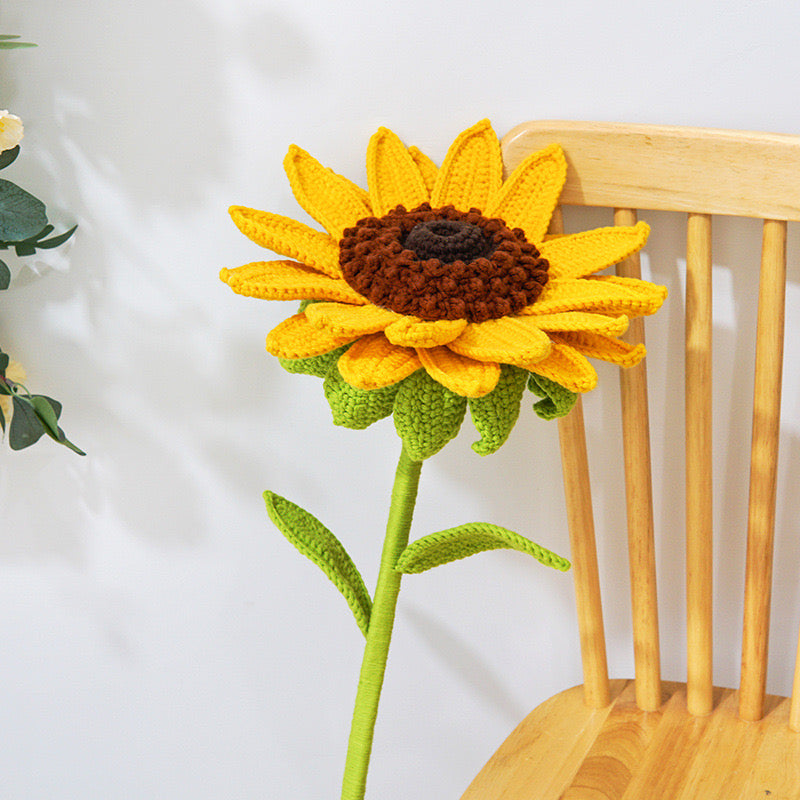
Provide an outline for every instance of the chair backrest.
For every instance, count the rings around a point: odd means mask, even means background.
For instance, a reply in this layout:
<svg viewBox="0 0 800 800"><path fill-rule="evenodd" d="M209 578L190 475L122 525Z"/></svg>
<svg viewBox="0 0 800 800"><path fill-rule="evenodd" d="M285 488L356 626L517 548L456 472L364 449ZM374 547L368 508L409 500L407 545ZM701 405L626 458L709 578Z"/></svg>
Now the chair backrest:
<svg viewBox="0 0 800 800"><path fill-rule="evenodd" d="M712 350L711 233L712 214L751 217L764 220L757 323L741 678L739 704L741 718L754 721L762 717L765 694L773 559L784 325L787 221L800 221L800 136L792 136L659 126L547 121L521 124L503 138L504 162L510 171L528 154L556 141L563 146L569 170L561 201L565 205L613 207L615 224L634 224L640 209L683 212L687 215L685 364L686 458L687 701L690 713L703 716L712 710L712 415L711 354ZM620 371L637 704L644 710L655 710L661 703L661 685L646 364ZM580 403L559 424L587 704L599 708L609 703L609 686L590 486L582 408ZM798 649L790 724L800 731L800 653ZM639 278L639 260L637 255L617 266L617 274ZM635 320L626 335L631 342L644 341L643 320ZM561 215L554 215L552 233L563 232Z"/></svg>

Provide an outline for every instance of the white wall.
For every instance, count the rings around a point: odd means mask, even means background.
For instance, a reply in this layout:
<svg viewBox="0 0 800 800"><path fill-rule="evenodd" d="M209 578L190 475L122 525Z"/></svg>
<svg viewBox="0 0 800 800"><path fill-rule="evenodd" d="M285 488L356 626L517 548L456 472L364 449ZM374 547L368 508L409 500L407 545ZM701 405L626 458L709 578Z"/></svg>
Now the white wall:
<svg viewBox="0 0 800 800"><path fill-rule="evenodd" d="M315 512L341 537L372 586L399 442L388 419L363 433L334 428L317 379L288 375L263 350L263 335L287 313L284 305L237 298L216 279L218 270L262 257L226 218L229 203L245 204L303 218L280 168L287 145L294 141L340 172L363 184L366 140L383 123L439 160L458 131L487 115L500 133L530 118L602 119L796 132L800 129L798 23L793 5L769 0L661 4L657 12L634 2L485 3L273 2L266 0L79 0L3 3L0 29L39 43L39 49L0 54L0 101L27 123L22 157L5 174L48 201L56 218L81 224L71 248L34 280L27 269L1 298L0 345L27 364L30 386L63 400L65 432L89 453L84 460L46 441L22 453L0 452L0 795L11 800L159 798L196 800L337 797L362 641L337 591L272 528L259 495L269 487ZM493 553L405 580L377 733L369 796L383 800L456 798L509 729L545 696L581 681L570 579L515 554ZM514 528L563 553L568 552L554 427L526 410L506 448L484 460L470 452L471 427L423 468L415 536L478 518ZM716 375L720 455L718 613L722 625L717 682L737 682L746 444L727 445L730 432L750 426L745 378L725 358ZM654 453L667 475L656 487L666 677L683 679L681 451L665 425L682 425L682 401L671 376L652 367ZM786 621L776 624L770 690L788 694L800 600L796 587L798 442L798 268L791 264L782 463L778 576L791 584L775 598ZM619 568L605 583L610 663L616 676L632 673L620 495L599 489L597 517L602 566ZM735 331L754 321L756 281L730 268L758 261L758 225L716 253L718 352L753 359ZM664 215L646 215L661 226L650 242L649 270L673 295L647 331L654 361L666 344L680 346L682 222ZM618 484L618 430L600 421L616 400L614 371L604 368L599 389L586 400L594 462ZM605 224L606 217L588 212L572 220L583 227Z"/></svg>

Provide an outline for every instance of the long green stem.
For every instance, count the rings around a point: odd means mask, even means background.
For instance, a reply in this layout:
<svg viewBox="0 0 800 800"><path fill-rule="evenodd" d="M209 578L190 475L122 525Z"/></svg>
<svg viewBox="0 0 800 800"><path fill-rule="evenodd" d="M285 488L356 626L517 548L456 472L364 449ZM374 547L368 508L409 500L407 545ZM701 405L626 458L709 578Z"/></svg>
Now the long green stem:
<svg viewBox="0 0 800 800"><path fill-rule="evenodd" d="M394 570L400 555L407 546L422 462L412 460L403 448L397 467L387 527L360 675L350 736L342 789L342 800L363 800L381 689L383 682L402 575Z"/></svg>

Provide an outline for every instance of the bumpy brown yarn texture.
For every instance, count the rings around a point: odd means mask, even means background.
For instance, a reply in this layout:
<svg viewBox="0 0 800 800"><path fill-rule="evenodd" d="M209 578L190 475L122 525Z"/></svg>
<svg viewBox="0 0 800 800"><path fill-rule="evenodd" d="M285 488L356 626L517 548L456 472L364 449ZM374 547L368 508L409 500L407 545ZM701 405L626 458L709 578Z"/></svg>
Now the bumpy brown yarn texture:
<svg viewBox="0 0 800 800"><path fill-rule="evenodd" d="M476 208L463 213L451 206L435 209L426 202L409 212L401 205L381 218L370 217L345 230L340 243L340 263L346 283L375 305L424 320L461 319L476 322L513 315L536 300L548 279L548 263L520 229L509 229L501 219L484 217Z"/></svg>

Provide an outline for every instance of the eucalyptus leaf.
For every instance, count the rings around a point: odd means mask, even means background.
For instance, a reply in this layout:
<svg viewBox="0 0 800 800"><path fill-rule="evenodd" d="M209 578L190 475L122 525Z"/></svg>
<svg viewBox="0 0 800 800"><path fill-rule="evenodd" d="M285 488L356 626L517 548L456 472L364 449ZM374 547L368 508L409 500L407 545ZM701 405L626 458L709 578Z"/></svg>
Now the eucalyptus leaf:
<svg viewBox="0 0 800 800"><path fill-rule="evenodd" d="M79 226L75 225L65 232L49 239L41 240L41 239L36 242L36 247L39 249L50 249L59 246L68 240Z"/></svg>
<svg viewBox="0 0 800 800"><path fill-rule="evenodd" d="M0 153L0 170L10 165L18 157L20 150L20 146L16 144L16 146Z"/></svg>
<svg viewBox="0 0 800 800"><path fill-rule="evenodd" d="M2 407L0 407L0 430L2 430L2 432L5 432L5 418Z"/></svg>
<svg viewBox="0 0 800 800"><path fill-rule="evenodd" d="M8 355L0 350L0 377L5 377L5 371L7 368L10 360ZM2 382L0 382L0 390L2 387Z"/></svg>
<svg viewBox="0 0 800 800"><path fill-rule="evenodd" d="M45 432L45 428L40 421L32 405L20 396L14 394L12 398L13 406L9 434L9 444L13 450L20 450L35 444Z"/></svg>
<svg viewBox="0 0 800 800"><path fill-rule="evenodd" d="M420 573L437 566L467 557L480 552L497 549L512 549L532 556L544 565L563 571L569 570L570 562L519 534L505 528L488 523L467 523L462 525L425 536L409 545L401 555L396 566L397 571L408 574Z"/></svg>
<svg viewBox="0 0 800 800"><path fill-rule="evenodd" d="M370 597L359 571L336 536L311 514L290 501L270 491L263 494L268 513L274 524L299 551L319 567L342 593L350 608L362 633L366 636L368 630L372 604Z"/></svg>
<svg viewBox="0 0 800 800"><path fill-rule="evenodd" d="M32 195L11 182L0 179L0 240L8 242L21 242L41 231L47 223L47 218L44 204Z"/></svg>
<svg viewBox="0 0 800 800"><path fill-rule="evenodd" d="M10 284L11 278L11 273L9 268L6 263L0 260L0 290L4 290L8 288Z"/></svg>

